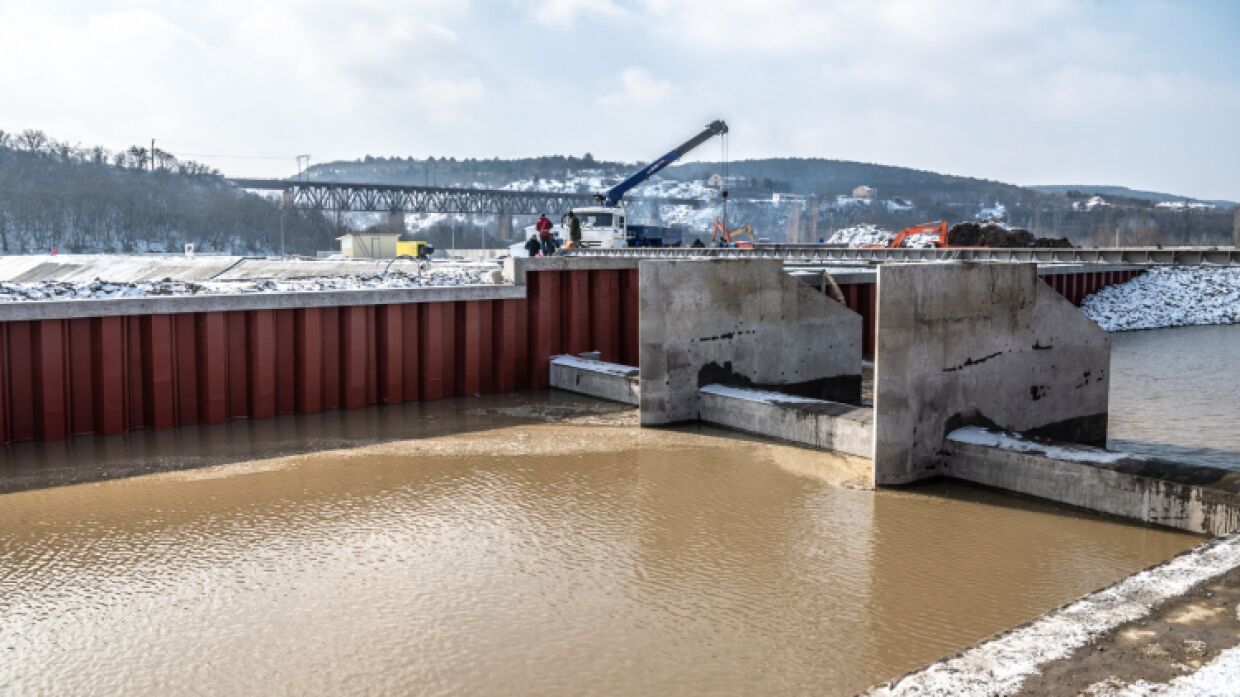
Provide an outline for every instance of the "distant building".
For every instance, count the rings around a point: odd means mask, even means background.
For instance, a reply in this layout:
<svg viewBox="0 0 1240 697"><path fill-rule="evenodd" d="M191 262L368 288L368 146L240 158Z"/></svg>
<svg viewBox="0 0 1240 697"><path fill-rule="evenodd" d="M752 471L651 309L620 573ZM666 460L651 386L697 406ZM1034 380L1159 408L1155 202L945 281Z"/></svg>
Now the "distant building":
<svg viewBox="0 0 1240 697"><path fill-rule="evenodd" d="M877 198L877 189L866 185L861 185L854 188L852 192L852 197L858 199L868 199L872 200Z"/></svg>
<svg viewBox="0 0 1240 697"><path fill-rule="evenodd" d="M396 258L397 242L402 234L398 232L374 231L372 232L358 232L346 234L337 238L340 242L340 253L344 256L351 258Z"/></svg>

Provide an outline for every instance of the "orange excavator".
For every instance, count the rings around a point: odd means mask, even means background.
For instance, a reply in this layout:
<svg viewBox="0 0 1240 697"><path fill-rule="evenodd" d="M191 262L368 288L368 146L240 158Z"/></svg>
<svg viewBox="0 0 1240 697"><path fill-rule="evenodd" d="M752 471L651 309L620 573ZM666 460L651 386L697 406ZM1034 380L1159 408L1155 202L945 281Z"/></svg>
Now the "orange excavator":
<svg viewBox="0 0 1240 697"><path fill-rule="evenodd" d="M746 249L753 249L755 242L752 226L747 225L728 231L720 218L716 218L711 236L711 246L718 246ZM738 241L737 238L742 235L749 237L748 241Z"/></svg>
<svg viewBox="0 0 1240 697"><path fill-rule="evenodd" d="M946 220L940 220L918 224L905 228L897 233L887 245L866 245L865 248L896 248L903 247L909 238L925 236L934 238L925 241L930 247L941 248L947 248L951 246L948 239L948 224ZM924 242L923 244L918 246L928 246Z"/></svg>

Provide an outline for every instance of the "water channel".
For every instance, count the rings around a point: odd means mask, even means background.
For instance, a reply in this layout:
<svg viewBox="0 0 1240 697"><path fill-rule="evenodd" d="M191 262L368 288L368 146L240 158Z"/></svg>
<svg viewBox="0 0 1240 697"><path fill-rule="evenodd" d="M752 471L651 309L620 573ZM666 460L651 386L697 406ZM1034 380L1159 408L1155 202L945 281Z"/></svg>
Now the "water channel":
<svg viewBox="0 0 1240 697"><path fill-rule="evenodd" d="M924 664L1193 546L1201 540L965 485L938 483L901 490L872 491L859 486L869 462L753 440L711 429L641 430L631 410L561 394L498 396L12 447L0 471L0 693L33 694L609 694L847 694ZM1165 350L1155 340L1118 336L1115 390L1126 390L1127 356ZM1117 411L1118 437L1141 439L1139 410ZM1208 448L1223 451L1228 442L1210 437Z"/></svg>

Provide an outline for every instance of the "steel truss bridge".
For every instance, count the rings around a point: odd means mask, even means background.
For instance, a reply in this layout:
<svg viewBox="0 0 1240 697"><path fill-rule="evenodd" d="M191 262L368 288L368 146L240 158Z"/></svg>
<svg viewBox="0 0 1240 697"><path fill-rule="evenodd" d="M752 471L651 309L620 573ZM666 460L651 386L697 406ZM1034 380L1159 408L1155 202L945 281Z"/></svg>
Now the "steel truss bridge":
<svg viewBox="0 0 1240 697"><path fill-rule="evenodd" d="M514 215L537 215L544 212L554 216L573 207L599 205L593 194L534 192L406 185L260 179L230 179L236 186L249 190L282 192L288 205L297 209L349 212L424 213L448 213ZM635 198L627 199L638 204L646 203L700 207L703 202L697 199L659 198Z"/></svg>
<svg viewBox="0 0 1240 697"><path fill-rule="evenodd" d="M1240 247L1167 247L1067 248L841 248L796 244L762 244L753 249L725 248L641 248L587 249L571 252L569 256L586 257L702 258L773 258L796 264L833 264L893 262L973 261L980 262L1032 262L1047 264L1171 265L1240 267Z"/></svg>

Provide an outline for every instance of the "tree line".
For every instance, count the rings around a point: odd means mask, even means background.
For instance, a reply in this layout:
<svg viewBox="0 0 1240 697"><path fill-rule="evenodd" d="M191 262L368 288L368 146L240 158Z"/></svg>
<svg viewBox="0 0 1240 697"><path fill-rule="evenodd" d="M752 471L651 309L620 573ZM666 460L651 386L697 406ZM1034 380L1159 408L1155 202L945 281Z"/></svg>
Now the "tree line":
<svg viewBox="0 0 1240 697"><path fill-rule="evenodd" d="M0 131L0 253L10 254L62 252L91 253L180 252L186 243L193 243L198 251L247 255L278 253L282 223L288 253L307 253L335 247L336 227L319 213L280 209L279 202L241 191L224 179L219 172L198 162L182 160L163 150L134 146L115 152L99 146L82 146L56 140L38 129L18 132Z"/></svg>

